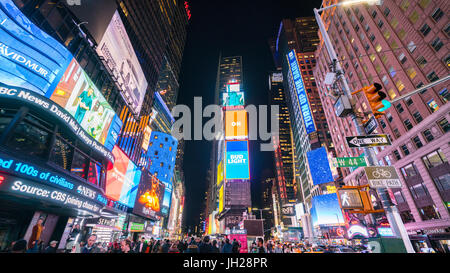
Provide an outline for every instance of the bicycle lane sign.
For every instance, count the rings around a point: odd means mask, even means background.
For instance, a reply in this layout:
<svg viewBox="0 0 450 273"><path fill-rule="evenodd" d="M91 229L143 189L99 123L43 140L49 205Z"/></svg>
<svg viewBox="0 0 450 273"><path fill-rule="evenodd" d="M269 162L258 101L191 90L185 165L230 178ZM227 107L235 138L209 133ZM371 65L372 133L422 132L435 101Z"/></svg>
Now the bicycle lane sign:
<svg viewBox="0 0 450 273"><path fill-rule="evenodd" d="M373 166L371 167L364 167L369 183L370 187L375 188L401 188L401 182L397 173L393 166Z"/></svg>

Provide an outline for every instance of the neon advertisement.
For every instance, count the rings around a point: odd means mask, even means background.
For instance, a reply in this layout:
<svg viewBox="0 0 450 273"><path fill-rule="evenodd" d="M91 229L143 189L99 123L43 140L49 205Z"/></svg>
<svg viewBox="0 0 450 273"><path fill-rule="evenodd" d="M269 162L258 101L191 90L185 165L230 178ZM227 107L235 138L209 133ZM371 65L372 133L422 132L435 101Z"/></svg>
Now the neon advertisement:
<svg viewBox="0 0 450 273"><path fill-rule="evenodd" d="M249 161L248 148L248 141L226 141L226 154L225 175L225 179L229 180L230 179L250 179Z"/></svg>

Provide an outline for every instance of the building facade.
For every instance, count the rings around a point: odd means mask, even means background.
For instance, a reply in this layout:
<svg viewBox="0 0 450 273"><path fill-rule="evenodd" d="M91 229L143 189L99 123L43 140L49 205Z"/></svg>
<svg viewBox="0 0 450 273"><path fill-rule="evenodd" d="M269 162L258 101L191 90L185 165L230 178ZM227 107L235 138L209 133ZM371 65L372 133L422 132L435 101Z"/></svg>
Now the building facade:
<svg viewBox="0 0 450 273"><path fill-rule="evenodd" d="M447 13L450 4L445 1L427 1L393 0L384 2L382 6L355 5L351 7L330 9L321 14L352 91L358 90L375 82L381 84L388 98L392 100L447 75L450 52L448 44L450 22ZM448 163L448 143L449 119L447 102L449 98L448 84L443 83L406 98L393 104L378 121L378 127L373 133L387 133L390 137L393 145L374 149L380 164L396 166L402 181L402 188L393 190L391 197L392 201L397 204L400 214L416 250L423 244L448 250L450 219L448 203L448 180L450 169ZM334 112L332 99L327 95L332 90L323 81L328 70L330 61L322 45L316 52L317 64L314 74L317 80L326 117L332 132L332 136L338 156L360 156L363 150L349 148L345 143L345 136L355 135L356 131L349 118L337 118ZM362 93L358 93L355 97L358 114L370 111L368 102ZM346 183L354 183L362 179L351 169L345 167L343 171ZM332 1L323 1L325 6L332 4Z"/></svg>

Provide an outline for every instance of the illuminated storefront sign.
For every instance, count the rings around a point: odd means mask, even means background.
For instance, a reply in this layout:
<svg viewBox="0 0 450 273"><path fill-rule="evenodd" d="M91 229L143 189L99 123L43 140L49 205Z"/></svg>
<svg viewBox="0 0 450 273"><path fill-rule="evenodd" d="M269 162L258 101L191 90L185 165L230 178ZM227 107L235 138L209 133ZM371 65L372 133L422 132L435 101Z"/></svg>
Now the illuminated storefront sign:
<svg viewBox="0 0 450 273"><path fill-rule="evenodd" d="M244 110L234 110L230 111L226 111L225 114L225 139L229 140L230 139L245 139L248 137L247 114L248 113Z"/></svg>
<svg viewBox="0 0 450 273"><path fill-rule="evenodd" d="M384 237L394 237L394 235L392 229L389 227L378 227L377 230L379 234L380 235Z"/></svg>
<svg viewBox="0 0 450 273"><path fill-rule="evenodd" d="M107 201L106 197L101 194L98 189L91 186L87 183L83 183L77 182L72 179L62 176L62 174L56 173L48 170L13 158L0 153L0 171L17 175L21 177L27 177L27 178L49 186L54 186L65 190L73 194L88 198L96 202L102 203L102 205L106 205Z"/></svg>
<svg viewBox="0 0 450 273"><path fill-rule="evenodd" d="M113 150L113 153L116 160L113 166L113 168L107 171L106 188L106 195L112 199L121 203L129 207L133 207L134 206L140 180L141 172L137 166L128 158L126 154L121 151L116 145Z"/></svg>
<svg viewBox="0 0 450 273"><path fill-rule="evenodd" d="M349 228L348 228L347 232L349 239L351 239L355 236L358 235L363 236L367 238L369 237L369 236L368 232L366 228L360 225L353 225Z"/></svg>
<svg viewBox="0 0 450 273"><path fill-rule="evenodd" d="M16 6L11 0L1 0L0 6L0 82L9 85L28 89L41 95L45 95L48 90L53 90L56 84L70 61L73 57L66 48L31 22Z"/></svg>
<svg viewBox="0 0 450 273"><path fill-rule="evenodd" d="M295 50L288 53L288 59L296 91L298 98L300 109L302 114L303 120L307 134L312 133L316 131L315 125L308 99L303 82L303 80L299 68L296 56Z"/></svg>
<svg viewBox="0 0 450 273"><path fill-rule="evenodd" d="M140 223L130 222L129 228L129 232L140 232L144 231L144 223Z"/></svg>
<svg viewBox="0 0 450 273"><path fill-rule="evenodd" d="M248 141L226 141L226 158L225 173L225 177L227 180L232 179L250 179L249 163L248 148Z"/></svg>
<svg viewBox="0 0 450 273"><path fill-rule="evenodd" d="M16 195L25 196L35 199L45 200L61 206L79 209L95 213L98 213L103 206L95 203L87 199L71 193L41 184L33 182L29 180L11 176L9 176L4 179L0 185L0 191L11 193Z"/></svg>
<svg viewBox="0 0 450 273"><path fill-rule="evenodd" d="M79 125L73 117L65 110L58 105L46 98L31 91L13 87L7 86L0 83L0 98L7 98L16 99L35 106L40 108L44 110L50 115L64 123L67 124L70 129L78 138L94 150L106 157L112 162L114 162L114 158L111 152L109 151L102 145L96 141L84 130Z"/></svg>
<svg viewBox="0 0 450 273"><path fill-rule="evenodd" d="M118 12L116 11L113 16L103 37L97 48L97 53L104 58L107 65L117 79L117 83L121 90L126 102L130 105L130 110L139 115L148 84L126 31L122 21Z"/></svg>

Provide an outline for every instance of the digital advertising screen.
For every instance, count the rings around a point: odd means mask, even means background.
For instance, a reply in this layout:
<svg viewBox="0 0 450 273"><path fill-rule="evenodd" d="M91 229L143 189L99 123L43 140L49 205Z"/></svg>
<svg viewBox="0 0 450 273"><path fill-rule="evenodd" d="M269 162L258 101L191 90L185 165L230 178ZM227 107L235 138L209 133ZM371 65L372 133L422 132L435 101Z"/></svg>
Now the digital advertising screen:
<svg viewBox="0 0 450 273"><path fill-rule="evenodd" d="M228 93L222 93L222 106L243 106L245 105L244 96L244 92L230 92Z"/></svg>
<svg viewBox="0 0 450 273"><path fill-rule="evenodd" d="M128 158L126 154L121 151L116 145L112 151L115 158L115 162L112 169L108 169L107 173L106 186L106 195L110 198L123 204L129 207L133 207L134 206L140 180L141 176L141 170Z"/></svg>
<svg viewBox="0 0 450 273"><path fill-rule="evenodd" d="M320 148L307 152L307 157L311 175L314 185L317 185L334 181L333 176L328 159L326 148L322 146Z"/></svg>
<svg viewBox="0 0 450 273"><path fill-rule="evenodd" d="M49 98L57 103L70 113L86 132L96 140L105 146L107 149L112 150L117 140L122 124L119 118L101 93L77 61L73 59L54 91Z"/></svg>
<svg viewBox="0 0 450 273"><path fill-rule="evenodd" d="M164 190L164 194L161 208L161 213L163 216L167 216L168 215L172 197L173 186L171 181L170 183L167 182L163 182L164 186L165 186Z"/></svg>
<svg viewBox="0 0 450 273"><path fill-rule="evenodd" d="M133 210L133 213L145 217L155 217L156 215L161 216L161 210L162 202L165 190L164 184L155 177L150 174L149 172L145 171L142 175L137 194L136 199Z"/></svg>
<svg viewBox="0 0 450 273"><path fill-rule="evenodd" d="M313 224L314 226L325 225L340 225L345 224L345 221L339 203L337 195L335 193L329 194L314 196L312 199L312 204L311 213Z"/></svg>
<svg viewBox="0 0 450 273"><path fill-rule="evenodd" d="M71 53L62 45L31 22L16 6L11 0L2 0L0 3L0 82L9 85L24 88L44 96L49 90L52 91L64 72L72 57Z"/></svg>
<svg viewBox="0 0 450 273"><path fill-rule="evenodd" d="M309 104L308 97L305 91L305 88L301 74L298 63L295 50L293 50L288 53L287 57L289 62L290 67L297 95L300 109L307 134L312 133L316 131L311 109Z"/></svg>
<svg viewBox="0 0 450 273"><path fill-rule="evenodd" d="M225 114L225 138L228 139L245 139L248 137L247 114L248 113L244 110L234 110L230 111L226 111Z"/></svg>
<svg viewBox="0 0 450 273"><path fill-rule="evenodd" d="M226 85L226 91L229 92L239 92L240 90L240 83L238 82L231 82Z"/></svg>
<svg viewBox="0 0 450 273"><path fill-rule="evenodd" d="M221 184L224 178L224 166L223 161L222 159L218 165L217 170L217 185L220 185L220 182Z"/></svg>
<svg viewBox="0 0 450 273"><path fill-rule="evenodd" d="M226 156L225 173L225 177L227 180L232 179L250 179L249 161L248 148L248 141L226 141Z"/></svg>
<svg viewBox="0 0 450 273"><path fill-rule="evenodd" d="M124 92L123 94L131 109L137 114L139 115L148 84L134 50L118 12L116 11L113 16L111 21L102 39L97 48L97 53L101 56L105 58L107 65L115 77L120 88Z"/></svg>

